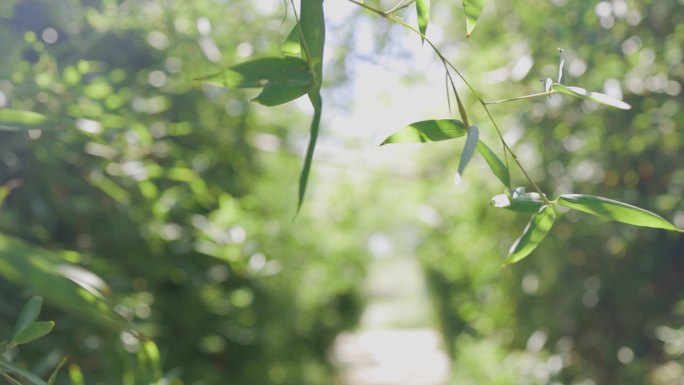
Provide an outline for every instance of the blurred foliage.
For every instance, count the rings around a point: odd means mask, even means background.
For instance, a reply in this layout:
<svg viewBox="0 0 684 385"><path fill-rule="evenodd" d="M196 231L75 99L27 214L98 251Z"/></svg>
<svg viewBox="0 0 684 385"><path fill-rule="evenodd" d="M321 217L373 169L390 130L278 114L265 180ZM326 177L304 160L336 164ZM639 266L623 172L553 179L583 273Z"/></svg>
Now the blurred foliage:
<svg viewBox="0 0 684 385"><path fill-rule="evenodd" d="M22 348L16 363L28 366L44 378L64 354L69 354L68 373L61 373L57 383L125 384L151 383L156 372L144 371L153 355L147 342L96 321L99 316L68 300L76 285L54 285L26 278L36 268L51 276L66 265L97 279L104 278L106 303L158 344L164 377L173 384L276 384L329 383L332 371L325 354L337 332L355 324L361 304L357 289L364 274L365 243L355 232L349 205L360 198L358 192L321 194L319 200L334 199L335 207L323 205L312 215L301 215L293 225L297 156L293 156L301 114L270 113L249 104L247 95L198 84L191 79L256 51L278 50L280 36L292 25L280 25L283 7L267 11L250 1L151 1L87 1L9 0L0 4L0 107L43 114L50 120L43 130L0 131L0 182L8 193L0 218L0 227L7 238L0 286L0 331L8 330L26 296L36 290L46 297L46 313L57 325L52 334ZM42 262L34 266L21 261L34 253ZM249 22L252 28L236 28Z"/></svg>
<svg viewBox="0 0 684 385"><path fill-rule="evenodd" d="M526 219L511 213L495 213L485 207L482 192L499 193L494 185L470 178L455 203L449 188L430 189L425 202L443 217L440 224L427 227L427 237L419 249L439 312L445 340L454 360L454 384L678 384L684 380L681 344L684 321L681 304L684 297L684 237L679 234L606 222L572 211L560 216L546 241L526 261L500 270L501 256L524 227ZM682 101L684 28L681 0L646 2L616 0L608 2L536 1L523 3L488 1L477 30L467 43L441 38L445 51L458 53L457 64L489 101L544 91L540 79L557 76L557 46L566 49L566 81L620 97L633 106L631 111L620 111L558 95L531 101L518 101L495 106L493 112L533 177L552 198L564 193L582 193L607 196L653 210L683 226L684 203L682 199L684 158L681 154ZM437 4L432 23L444 26L443 36L456 35L462 26L451 26L446 6ZM444 174L455 169L453 154L443 158ZM472 105L469 111L485 121L479 106ZM481 131L492 130L491 124L479 123ZM514 185L523 183L523 177L514 175Z"/></svg>
<svg viewBox="0 0 684 385"><path fill-rule="evenodd" d="M415 247L428 277L446 346L453 358L453 384L680 384L684 378L684 238L678 234L611 223L577 212L563 213L533 257L502 270L503 255L528 218L490 207L488 197L502 193L498 185L477 155L458 188L445 183L457 168L453 145L438 144L419 162L425 164L417 178L392 190L384 175L361 178L337 172L312 187L309 206L292 225L299 158L291 155L305 131L300 114L290 107L269 110L247 103L248 94L196 84L192 79L256 53L278 54L280 44L292 27L291 20L281 25L283 7L268 10L251 1L70 1L3 0L0 13L0 106L43 114L51 120L51 129L2 131L0 179L6 199L0 217L2 232L50 253L61 264L74 264L107 280L106 301L159 345L165 377L173 384L330 384L326 351L337 332L354 325L361 306L357 290L364 273L367 233L379 228L396 237L397 249ZM433 38L488 101L543 91L540 79L557 77L557 46L566 49L566 82L622 98L634 107L625 113L561 95L492 106L495 117L533 177L550 195L580 193L611 197L659 212L682 228L684 179L681 145L684 26L680 0L575 2L532 0L524 3L487 1L474 34L466 41L452 2L433 2L428 37ZM17 358L44 378L66 352L70 357L69 376L90 383L145 383L140 339L99 325L90 317L62 311L48 301L47 318L56 320L55 332L22 348ZM9 330L31 287L19 294L15 279L0 280L0 330ZM378 52L392 52L405 36L383 20L372 18ZM325 47L334 59L327 82L334 83L347 77L346 47ZM470 117L488 143L495 143L493 129L475 102L464 92ZM332 96L333 105L344 105L352 97L343 92ZM523 184L521 175L513 174L514 185ZM375 210L359 210L362 201ZM373 17L357 12L351 18Z"/></svg>

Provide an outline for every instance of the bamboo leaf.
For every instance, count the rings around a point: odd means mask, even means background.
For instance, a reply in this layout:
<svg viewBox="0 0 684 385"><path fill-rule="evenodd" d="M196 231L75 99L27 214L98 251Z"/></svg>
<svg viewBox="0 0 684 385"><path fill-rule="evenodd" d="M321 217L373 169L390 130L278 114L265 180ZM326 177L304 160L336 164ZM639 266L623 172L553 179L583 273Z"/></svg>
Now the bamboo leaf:
<svg viewBox="0 0 684 385"><path fill-rule="evenodd" d="M412 123L384 140L381 145L396 143L419 143L434 142L458 138L466 135L467 131L464 126L463 122L451 119L445 119L441 120L429 120Z"/></svg>
<svg viewBox="0 0 684 385"><path fill-rule="evenodd" d="M494 207L507 209L518 213L529 214L533 214L539 211L544 202L542 197L539 193L533 192L526 193L524 187L520 187L513 190L513 192L506 191L506 193L497 195L492 198L491 203Z"/></svg>
<svg viewBox="0 0 684 385"><path fill-rule="evenodd" d="M42 308L43 297L38 296L32 296L22 308L20 312L14 327L10 340L13 340L17 333L21 330L25 328L37 320Z"/></svg>
<svg viewBox="0 0 684 385"><path fill-rule="evenodd" d="M504 163L501 160L485 143L480 140L478 143L477 148L478 152L482 155L489 167L496 177L503 183L505 187L510 187L510 174L508 169Z"/></svg>
<svg viewBox="0 0 684 385"><path fill-rule="evenodd" d="M55 325L54 321L43 321L39 322L33 322L17 332L17 333L14 337L12 342L18 345L25 344L33 341L51 332Z"/></svg>
<svg viewBox="0 0 684 385"><path fill-rule="evenodd" d="M556 217L554 209L550 206L546 205L541 207L537 213L535 213L521 235L510 248L508 256L504 263L505 265L515 263L526 257L535 250L538 245L546 236L552 227Z"/></svg>
<svg viewBox="0 0 684 385"><path fill-rule="evenodd" d="M267 85L257 97L252 100L266 106L274 106L286 103L296 99L306 94L310 87L309 85L300 86Z"/></svg>
<svg viewBox="0 0 684 385"><path fill-rule="evenodd" d="M19 110L3 108L0 108L0 130L7 131L14 131L32 129L42 129L51 127L48 117L42 114L30 111Z"/></svg>
<svg viewBox="0 0 684 385"><path fill-rule="evenodd" d="M303 86L311 84L312 80L310 72L307 63L303 59L292 57L268 57L244 62L231 67L227 70L205 76L195 79L195 80L214 84L230 88L256 88L270 85L283 86Z"/></svg>
<svg viewBox="0 0 684 385"><path fill-rule="evenodd" d="M463 175L464 170L471 160L477 146L479 142L479 130L476 125L472 125L468 130L468 132L465 145L460 158L458 170L459 175Z"/></svg>
<svg viewBox="0 0 684 385"><path fill-rule="evenodd" d="M428 25L429 21L430 7L430 0L416 0L416 6L418 22L419 30L422 35L425 35ZM424 41L424 37L421 37L421 40Z"/></svg>
<svg viewBox="0 0 684 385"><path fill-rule="evenodd" d="M620 222L638 226L657 228L675 231L684 232L684 230L678 228L665 219L654 213L625 203L597 196L577 194L568 194L559 196L557 204L567 207Z"/></svg>
<svg viewBox="0 0 684 385"><path fill-rule="evenodd" d="M311 123L310 132L310 137L304 162L300 176L299 184L298 201L297 214L299 211L304 201L307 185L315 148L319 132L319 128L322 110L322 102L320 95L312 97L310 92L309 94L314 110L314 116Z"/></svg>
<svg viewBox="0 0 684 385"><path fill-rule="evenodd" d="M602 104L625 110L631 109L630 105L622 101L601 93L589 91L581 87L567 86L557 83L555 83L550 87L554 90L558 92L589 100Z"/></svg>
<svg viewBox="0 0 684 385"><path fill-rule="evenodd" d="M325 38L325 22L323 8L323 0L301 0L300 6L301 10L301 16L299 23L301 30L302 46L309 68L313 70L313 83L308 92L309 98L314 109L314 114L310 128L310 137L304 162L300 175L298 197L297 214L301 208L305 195L314 152L318 137L322 110L322 102L320 91L322 80L322 73L323 57Z"/></svg>
<svg viewBox="0 0 684 385"><path fill-rule="evenodd" d="M476 25L484 4L484 0L463 0L463 5L466 21L467 37L470 37Z"/></svg>
<svg viewBox="0 0 684 385"><path fill-rule="evenodd" d="M123 318L112 309L102 293L109 290L100 278L94 274L78 266L65 262L53 252L29 245L15 238L0 234L0 276L9 281L40 294L48 301L55 305L68 310L88 320L116 330L127 331L138 335Z"/></svg>
<svg viewBox="0 0 684 385"><path fill-rule="evenodd" d="M304 41L303 47L306 60L314 73L314 82L315 88L320 89L322 78L322 70L325 35L325 24L323 8L323 0L301 0L301 15L299 23Z"/></svg>
<svg viewBox="0 0 684 385"><path fill-rule="evenodd" d="M301 57L301 51L300 34L298 25L296 25L289 34L281 48L281 54L284 56L299 58Z"/></svg>

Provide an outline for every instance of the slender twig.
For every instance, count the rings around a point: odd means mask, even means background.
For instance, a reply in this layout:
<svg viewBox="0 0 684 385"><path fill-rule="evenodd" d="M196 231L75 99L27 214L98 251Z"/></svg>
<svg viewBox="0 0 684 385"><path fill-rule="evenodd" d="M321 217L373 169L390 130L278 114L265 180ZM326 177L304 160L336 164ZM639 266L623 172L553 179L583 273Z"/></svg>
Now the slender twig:
<svg viewBox="0 0 684 385"><path fill-rule="evenodd" d="M540 194L545 204L551 205L551 203L539 187L531 178L522 165L510 146L506 143L501 131L488 108L488 104L468 81L465 77L441 52L432 41L417 29L399 18L370 6L359 0L348 0L348 1L405 27L420 36L431 48L442 62L447 72L448 79L450 79L454 92L456 92L453 82L449 73L450 70L454 71L478 100L492 123L502 143L507 170L509 168L507 154L510 153L512 158L527 180L532 185L536 192ZM464 109L460 111L467 128L467 115ZM457 93L456 97L460 107L460 101ZM545 92L543 95L549 94Z"/></svg>
<svg viewBox="0 0 684 385"><path fill-rule="evenodd" d="M551 90L551 91L532 94L517 97L499 100L493 101L485 101L485 104L490 105L497 104L501 104L507 102L521 100L534 98L538 97L549 96L553 94L557 93L557 91Z"/></svg>
<svg viewBox="0 0 684 385"><path fill-rule="evenodd" d="M388 15L400 10L409 6L415 2L415 0L412 0L408 2L405 2L405 0L400 0L400 2L398 3L393 7L389 10L384 13Z"/></svg>

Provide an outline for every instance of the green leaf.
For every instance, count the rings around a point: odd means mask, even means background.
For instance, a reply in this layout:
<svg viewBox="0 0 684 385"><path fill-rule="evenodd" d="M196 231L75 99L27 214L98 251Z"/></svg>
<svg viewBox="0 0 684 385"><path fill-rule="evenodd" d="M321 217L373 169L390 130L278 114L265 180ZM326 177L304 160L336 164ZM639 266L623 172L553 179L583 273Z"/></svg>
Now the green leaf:
<svg viewBox="0 0 684 385"><path fill-rule="evenodd" d="M322 110L322 102L320 91L322 80L322 75L323 55L325 39L325 22L323 8L323 0L301 0L300 6L301 10L301 14L299 24L301 28L302 46L306 60L309 66L313 71L314 75L313 84L308 93L309 98L314 109L314 114L310 128L310 137L304 162L300 175L299 184L297 214L301 208L305 195L314 152L318 137Z"/></svg>
<svg viewBox="0 0 684 385"><path fill-rule="evenodd" d="M302 59L291 57L267 57L248 61L231 67L227 70L195 79L196 80L211 83L230 88L256 88L270 85L287 86L302 86L311 84L312 79L307 63Z"/></svg>
<svg viewBox="0 0 684 385"><path fill-rule="evenodd" d="M48 380L46 385L54 385L56 380L57 376L58 373L65 363L67 359L65 355L60 361L51 374Z"/></svg>
<svg viewBox="0 0 684 385"><path fill-rule="evenodd" d="M41 378L29 371L20 367L19 367L8 361L0 354L0 370L9 373L16 374L22 377L27 380L33 385L47 385Z"/></svg>
<svg viewBox="0 0 684 385"><path fill-rule="evenodd" d="M622 101L601 93L589 91L581 87L567 86L557 83L555 83L550 87L554 90L558 92L589 100L602 104L625 110L631 109L630 105Z"/></svg>
<svg viewBox="0 0 684 385"><path fill-rule="evenodd" d="M128 322L112 309L102 293L109 290L101 279L94 274L78 266L66 262L54 252L44 249L28 245L24 242L12 237L0 234L0 276L11 282L40 294L53 304L91 321L118 331L128 331L137 335Z"/></svg>
<svg viewBox="0 0 684 385"><path fill-rule="evenodd" d="M484 4L484 0L463 0L463 6L466 19L467 37L471 37L470 36L476 25Z"/></svg>
<svg viewBox="0 0 684 385"><path fill-rule="evenodd" d="M14 109L0 108L0 130L12 131L32 129L39 129L50 128L48 117L42 114L30 111L16 110Z"/></svg>
<svg viewBox="0 0 684 385"><path fill-rule="evenodd" d="M465 145L460 158L458 169L458 173L462 176L465 169L472 157L479 142L479 130L476 125L471 125L468 130L468 132Z"/></svg>
<svg viewBox="0 0 684 385"><path fill-rule="evenodd" d="M684 232L684 230L678 228L663 218L656 214L638 207L606 198L591 195L573 194L565 194L558 197L558 204L567 207L620 222L638 226L656 228Z"/></svg>
<svg viewBox="0 0 684 385"><path fill-rule="evenodd" d="M300 34L298 25L295 25L283 44L281 48L281 54L284 56L299 58L301 57L301 51Z"/></svg>
<svg viewBox="0 0 684 385"><path fill-rule="evenodd" d="M291 86L271 85L267 85L257 97L252 100L266 106L274 106L286 103L296 99L306 94L309 90L309 86Z"/></svg>
<svg viewBox="0 0 684 385"><path fill-rule="evenodd" d="M514 243L509 250L509 255L503 264L512 264L517 262L528 256L539 244L545 237L553 226L556 217L554 209L550 206L544 204L540 209L531 219L521 235Z"/></svg>
<svg viewBox="0 0 684 385"><path fill-rule="evenodd" d="M441 120L429 120L412 123L384 140L381 145L393 143L417 143L434 142L458 138L466 135L467 131L464 126L463 122L457 120L447 119Z"/></svg>
<svg viewBox="0 0 684 385"><path fill-rule="evenodd" d="M305 58L313 70L315 76L314 81L315 88L320 89L322 78L322 70L325 35L325 24L323 8L323 0L301 0L301 10L300 23L302 35L304 41L303 46Z"/></svg>
<svg viewBox="0 0 684 385"><path fill-rule="evenodd" d="M507 209L518 213L529 214L533 214L539 211L539 210L544 203L542 196L538 193L534 192L527 193L523 187L515 188L511 194L508 190L506 193L497 195L492 198L491 203L494 207Z"/></svg>
<svg viewBox="0 0 684 385"><path fill-rule="evenodd" d="M416 0L416 6L418 22L419 29L420 33L424 36L426 32L428 26L430 10L430 0ZM421 37L421 40L424 41L424 37Z"/></svg>
<svg viewBox="0 0 684 385"><path fill-rule="evenodd" d="M42 308L43 298L39 296L32 296L22 308L20 312L14 327L10 340L13 340L18 332L33 323L37 320Z"/></svg>
<svg viewBox="0 0 684 385"><path fill-rule="evenodd" d="M12 341L18 345L29 343L33 341L48 334L54 328L55 324L53 321L42 321L32 323L17 332Z"/></svg>
<svg viewBox="0 0 684 385"><path fill-rule="evenodd" d="M322 110L322 100L319 95L312 97L311 93L308 93L314 108L314 116L311 123L310 132L310 137L302 170L300 174L297 213L298 213L303 203L306 190L314 152L319 132L319 128Z"/></svg>
<svg viewBox="0 0 684 385"><path fill-rule="evenodd" d="M478 152L480 153L487 163L489 167L496 177L503 183L505 187L510 187L510 174L508 169L498 156L483 142L479 141L477 148Z"/></svg>

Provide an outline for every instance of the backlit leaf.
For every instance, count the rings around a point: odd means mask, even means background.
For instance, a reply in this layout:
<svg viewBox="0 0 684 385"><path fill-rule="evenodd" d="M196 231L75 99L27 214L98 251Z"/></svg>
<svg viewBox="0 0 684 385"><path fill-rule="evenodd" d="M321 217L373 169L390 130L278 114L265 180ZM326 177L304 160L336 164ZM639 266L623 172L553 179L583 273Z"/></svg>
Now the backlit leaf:
<svg viewBox="0 0 684 385"><path fill-rule="evenodd" d="M12 131L21 130L50 128L49 120L47 116L36 112L2 108L0 108L0 130Z"/></svg>
<svg viewBox="0 0 684 385"><path fill-rule="evenodd" d="M384 140L381 145L393 143L417 143L434 142L452 139L462 137L466 135L467 131L461 121L450 119L445 119L441 120L429 120L412 123Z"/></svg>
<svg viewBox="0 0 684 385"><path fill-rule="evenodd" d="M293 86L271 85L267 85L257 97L252 100L266 106L274 106L286 103L296 99L306 94L309 90L309 86Z"/></svg>
<svg viewBox="0 0 684 385"><path fill-rule="evenodd" d="M40 322L35 322L28 325L22 329L17 332L12 341L18 345L25 344L33 341L48 334L54 328L55 324L53 321L42 321Z"/></svg>
<svg viewBox="0 0 684 385"><path fill-rule="evenodd" d="M471 35L476 25L484 4L484 0L463 0L463 6L466 20L467 34L468 38Z"/></svg>
<svg viewBox="0 0 684 385"><path fill-rule="evenodd" d="M556 217L555 212L552 207L546 205L541 207L539 211L533 216L521 235L514 243L509 250L509 255L503 264L510 264L518 262L529 255L539 244L545 237L553 226Z"/></svg>
<svg viewBox="0 0 684 385"><path fill-rule="evenodd" d="M214 84L230 88L256 88L270 85L289 86L302 86L311 84L311 75L307 64L304 60L293 57L267 57L248 61L231 67L227 70L195 79L196 80Z"/></svg>
<svg viewBox="0 0 684 385"><path fill-rule="evenodd" d="M462 176L464 171L466 167L469 163L472 157L479 142L479 130L476 125L472 125L468 130L466 141L460 158L458 169L458 173Z"/></svg>
<svg viewBox="0 0 684 385"><path fill-rule="evenodd" d="M524 188L520 187L515 189L514 189L512 193L508 192L494 196L491 201L491 203L494 207L507 209L515 212L527 214L533 214L539 211L544 202L542 197L539 193L533 192L526 193Z"/></svg>
<svg viewBox="0 0 684 385"><path fill-rule="evenodd" d="M573 194L560 195L558 199L558 204L567 207L620 222L638 226L649 227L684 232L684 230L678 228L663 218L656 214L638 207L606 198L591 195Z"/></svg>
<svg viewBox="0 0 684 385"><path fill-rule="evenodd" d="M419 30L423 36L424 34L425 36L428 25L430 10L430 0L416 0L416 6L418 22ZM422 36L420 40L425 40Z"/></svg>
<svg viewBox="0 0 684 385"><path fill-rule="evenodd" d="M480 153L487 163L489 167L496 177L503 183L505 187L510 187L510 175L508 170L506 166L496 154L483 142L479 141L477 148L478 152Z"/></svg>
<svg viewBox="0 0 684 385"><path fill-rule="evenodd" d="M567 86L557 83L555 83L550 87L554 90L558 92L589 100L602 104L625 110L631 109L630 105L622 101L601 93L589 91L581 87Z"/></svg>
<svg viewBox="0 0 684 385"><path fill-rule="evenodd" d="M283 44L281 48L281 54L284 56L299 58L301 57L300 33L298 25L295 25Z"/></svg>
<svg viewBox="0 0 684 385"><path fill-rule="evenodd" d="M101 292L109 290L96 275L78 266L65 262L55 253L48 250L28 245L22 241L6 235L0 235L0 276L9 281L38 293L54 305L70 311L88 320L116 330L127 331L137 334L123 318L111 308Z"/></svg>

